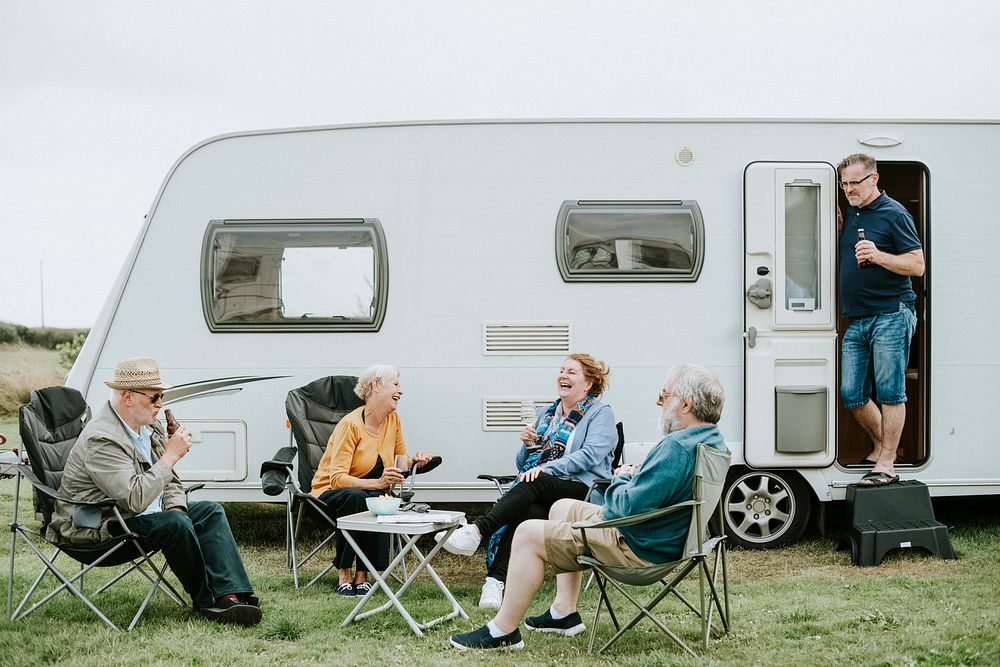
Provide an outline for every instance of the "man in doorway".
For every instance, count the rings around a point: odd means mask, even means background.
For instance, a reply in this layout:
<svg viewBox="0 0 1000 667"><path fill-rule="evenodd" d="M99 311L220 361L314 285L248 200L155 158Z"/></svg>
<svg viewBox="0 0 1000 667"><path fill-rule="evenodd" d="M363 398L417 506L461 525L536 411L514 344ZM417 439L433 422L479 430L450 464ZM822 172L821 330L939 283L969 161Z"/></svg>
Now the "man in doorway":
<svg viewBox="0 0 1000 667"><path fill-rule="evenodd" d="M850 321L842 342L841 396L845 407L849 409L873 442L873 452L858 463L874 467L859 481L859 486L884 486L898 481L894 464L905 417L905 373L909 357L910 342L916 327L915 296L910 276L923 276L924 256L913 219L903 206L878 189L879 176L875 158L864 154L851 154L838 164L839 179L849 203L840 231L840 291L844 317ZM873 387L878 405L872 399Z"/></svg>
<svg viewBox="0 0 1000 667"><path fill-rule="evenodd" d="M449 643L460 650L523 649L519 625L542 583L547 562L557 571L557 592L554 602L543 614L524 619L528 630L574 636L586 629L577 610L583 566L577 564L577 557L589 551L605 563L637 567L676 561L683 552L692 510L677 512L640 526L588 530L586 546L579 530L572 530L571 524L584 521L593 523L631 516L691 500L697 445L702 444L727 452L723 436L717 426L724 403L724 393L720 381L702 366L679 366L671 369L656 402L660 409L660 429L665 437L651 450L640 465L625 465L618 469L605 494L605 506L569 499L557 500L550 510L548 520L527 520L519 525L513 539L510 562L507 589L497 616L485 626L471 632L452 635Z"/></svg>
<svg viewBox="0 0 1000 667"><path fill-rule="evenodd" d="M112 389L111 400L103 405L84 429L68 457L59 491L62 495L82 502L114 499L128 529L138 535L142 544L162 551L169 566L193 600L194 608L202 615L216 622L249 626L256 625L261 619L260 603L251 586L223 508L212 501L187 502L174 467L189 451L193 440L183 425L168 424L169 436L157 420L165 388L155 359L137 358L118 363L113 380L105 383ZM97 542L125 532L111 508L104 508L98 528L75 526L72 506L58 501L49 531L60 539L78 543Z"/></svg>

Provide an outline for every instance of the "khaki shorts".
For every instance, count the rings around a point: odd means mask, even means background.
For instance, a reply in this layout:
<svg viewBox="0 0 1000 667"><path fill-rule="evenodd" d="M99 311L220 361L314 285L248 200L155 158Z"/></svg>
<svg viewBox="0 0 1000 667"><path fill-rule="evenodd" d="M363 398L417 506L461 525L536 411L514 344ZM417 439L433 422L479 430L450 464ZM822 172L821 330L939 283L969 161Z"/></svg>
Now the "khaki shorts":
<svg viewBox="0 0 1000 667"><path fill-rule="evenodd" d="M639 557L630 549L621 533L615 528L587 530L587 542L590 548L590 554L584 546L581 530L571 528L572 523L583 522L595 524L603 521L603 507L583 501L574 502L568 513L566 521L546 521L544 528L544 544L546 552L546 561L559 573L574 572L587 569L575 561L578 556L588 554L608 565L639 566L648 566L652 563Z"/></svg>

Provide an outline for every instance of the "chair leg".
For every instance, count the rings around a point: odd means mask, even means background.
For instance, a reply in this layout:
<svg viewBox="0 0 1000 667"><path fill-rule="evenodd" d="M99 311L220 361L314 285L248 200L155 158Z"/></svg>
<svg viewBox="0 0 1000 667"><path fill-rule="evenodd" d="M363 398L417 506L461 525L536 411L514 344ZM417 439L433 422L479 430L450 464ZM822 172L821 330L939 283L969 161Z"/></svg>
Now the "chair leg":
<svg viewBox="0 0 1000 667"><path fill-rule="evenodd" d="M696 653L678 636L650 612L663 598L672 591L666 587L644 605L640 603L617 581L609 580L622 595L640 611L608 641L597 653L602 653L612 645L628 630L634 626L644 617L648 618L662 631L690 655L697 657Z"/></svg>

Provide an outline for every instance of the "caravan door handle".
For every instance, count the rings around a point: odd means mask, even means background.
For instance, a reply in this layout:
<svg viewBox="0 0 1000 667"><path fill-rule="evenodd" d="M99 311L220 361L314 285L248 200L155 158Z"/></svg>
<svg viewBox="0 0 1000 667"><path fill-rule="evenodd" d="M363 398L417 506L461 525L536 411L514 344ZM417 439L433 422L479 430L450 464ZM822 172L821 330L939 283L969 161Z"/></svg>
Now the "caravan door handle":
<svg viewBox="0 0 1000 667"><path fill-rule="evenodd" d="M748 346L751 348L754 348L756 344L757 331L756 328L751 326L748 330L744 335L748 342Z"/></svg>
<svg viewBox="0 0 1000 667"><path fill-rule="evenodd" d="M755 283L748 288L746 293L747 297L753 305L760 309L767 309L771 307L772 297L772 284L769 278L763 277L758 279Z"/></svg>

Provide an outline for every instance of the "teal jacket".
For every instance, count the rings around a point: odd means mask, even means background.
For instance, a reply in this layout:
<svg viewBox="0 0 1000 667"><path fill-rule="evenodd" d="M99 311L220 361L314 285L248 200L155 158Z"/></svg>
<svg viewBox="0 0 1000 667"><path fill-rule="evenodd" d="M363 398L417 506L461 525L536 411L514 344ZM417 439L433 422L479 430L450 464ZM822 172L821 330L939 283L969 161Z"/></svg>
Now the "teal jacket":
<svg viewBox="0 0 1000 667"><path fill-rule="evenodd" d="M650 451L641 465L634 473L623 473L615 477L605 494L604 520L609 520L630 516L666 507L692 499L693 477L697 447L700 443L722 451L728 451L723 436L716 425L705 425L676 431L666 436ZM675 561L681 556L691 520L691 508L636 526L623 526L618 529L633 552L640 557L653 563L665 563Z"/></svg>

